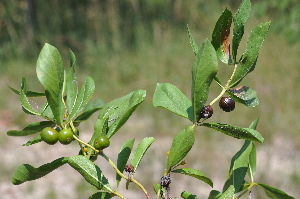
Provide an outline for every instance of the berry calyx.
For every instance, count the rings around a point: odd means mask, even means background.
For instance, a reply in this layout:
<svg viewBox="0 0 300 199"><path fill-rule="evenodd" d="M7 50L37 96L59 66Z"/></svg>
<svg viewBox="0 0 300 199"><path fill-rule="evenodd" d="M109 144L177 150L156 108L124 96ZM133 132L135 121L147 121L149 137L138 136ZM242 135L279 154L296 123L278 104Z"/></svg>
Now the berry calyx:
<svg viewBox="0 0 300 199"><path fill-rule="evenodd" d="M210 118L213 114L213 108L209 105L205 106L204 106L200 113L200 120L201 118L206 119Z"/></svg>
<svg viewBox="0 0 300 199"><path fill-rule="evenodd" d="M226 112L230 112L234 110L235 108L235 102L232 98L228 97L222 97L219 102L219 106L222 110Z"/></svg>
<svg viewBox="0 0 300 199"><path fill-rule="evenodd" d="M131 164L127 164L124 168L125 171L129 173L132 173L134 170L134 166Z"/></svg>
<svg viewBox="0 0 300 199"><path fill-rule="evenodd" d="M73 140L73 132L69 129L62 129L58 134L58 139L60 143L65 145L70 144Z"/></svg>
<svg viewBox="0 0 300 199"><path fill-rule="evenodd" d="M94 142L94 147L98 150L102 150L106 148L110 145L110 141L108 137L104 135L97 137Z"/></svg>
<svg viewBox="0 0 300 199"><path fill-rule="evenodd" d="M54 129L50 127L47 127L43 129L40 135L41 135L41 139L46 142L46 143L50 145L54 145L58 140L58 132Z"/></svg>

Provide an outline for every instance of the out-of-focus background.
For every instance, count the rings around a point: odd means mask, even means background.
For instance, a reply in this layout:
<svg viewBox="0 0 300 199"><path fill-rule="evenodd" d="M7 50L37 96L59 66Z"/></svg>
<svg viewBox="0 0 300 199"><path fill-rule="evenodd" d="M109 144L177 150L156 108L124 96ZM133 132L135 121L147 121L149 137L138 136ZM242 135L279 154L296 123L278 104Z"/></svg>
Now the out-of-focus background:
<svg viewBox="0 0 300 199"><path fill-rule="evenodd" d="M191 69L194 58L189 42L186 26L188 24L199 46L206 37L210 39L216 21L226 7L235 13L241 1L225 0L195 0L185 1L181 0L149 1L135 0L69 1L5 0L0 2L0 87L1 91L0 106L0 147L1 151L0 182L1 197L8 199L31 198L59 199L66 198L88 198L95 190L77 173L66 165L51 173L44 178L16 186L11 184L11 177L17 166L24 163L39 166L62 156L70 156L78 154L78 146L75 142L67 146L59 144L52 146L40 143L27 147L21 147L30 137L7 137L6 132L12 129L21 129L40 118L24 114L21 108L18 96L9 90L8 85L19 88L22 77L27 77L28 89L42 91L35 74L35 67L39 52L45 43L49 43L59 49L66 65L69 64L69 47L76 54L77 60L76 68L80 85L88 74L95 80L96 89L93 99L100 98L107 102L137 89L147 89L147 97L130 119L111 140L111 146L106 152L115 161L121 144L127 139L135 137L137 144L143 137L152 136L156 139L134 177L144 184L153 198L154 194L151 187L155 183L159 183L166 160L166 153L171 145L173 136L183 129L189 122L165 110L152 107L152 98L156 83L170 82L181 89L186 95L190 97ZM260 104L257 108L247 108L239 103L233 113L226 113L220 110L217 104L213 105L214 115L209 121L224 123L246 127L256 118L261 118L257 129L265 138L265 144L256 144L258 157L256 180L283 190L297 198L300 194L299 188L300 182L300 124L299 120L300 112L299 99L300 65L300 5L298 0L252 0L252 14L245 26L245 35L240 47L239 56L243 52L248 35L255 26L263 22L272 21L271 28L262 47L256 68L245 80L242 84L249 86L258 92ZM186 159L187 167L198 169L214 181L214 189L221 190L227 176L231 158L244 142L205 128L197 128L195 145ZM171 194L174 198L186 189L201 198L206 198L212 189L206 184L190 177L172 174ZM97 114L92 119L79 127L83 140L88 141L92 133ZM135 185L130 185L130 189L126 191L124 181L119 190L128 198L144 198ZM99 158L96 162L104 171L113 184L114 172L103 159ZM224 81L230 76L232 68L220 63L219 77ZM256 187L252 192L252 198L266 198L265 193ZM219 86L213 85L208 100L213 99L220 91Z"/></svg>

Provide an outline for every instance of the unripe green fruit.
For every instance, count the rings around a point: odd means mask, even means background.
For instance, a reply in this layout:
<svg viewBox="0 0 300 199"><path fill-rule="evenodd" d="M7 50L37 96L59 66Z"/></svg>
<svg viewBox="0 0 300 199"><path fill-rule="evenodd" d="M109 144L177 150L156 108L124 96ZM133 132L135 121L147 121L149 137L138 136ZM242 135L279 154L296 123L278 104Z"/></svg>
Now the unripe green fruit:
<svg viewBox="0 0 300 199"><path fill-rule="evenodd" d="M58 139L60 143L65 145L70 144L73 140L73 132L69 129L62 129L58 134Z"/></svg>
<svg viewBox="0 0 300 199"><path fill-rule="evenodd" d="M58 132L54 129L50 127L47 127L43 129L41 133L41 139L47 143L47 144L54 145L58 140Z"/></svg>
<svg viewBox="0 0 300 199"><path fill-rule="evenodd" d="M98 150L102 150L106 148L110 145L110 141L108 137L104 135L102 136L100 136L95 139L94 143L94 147Z"/></svg>

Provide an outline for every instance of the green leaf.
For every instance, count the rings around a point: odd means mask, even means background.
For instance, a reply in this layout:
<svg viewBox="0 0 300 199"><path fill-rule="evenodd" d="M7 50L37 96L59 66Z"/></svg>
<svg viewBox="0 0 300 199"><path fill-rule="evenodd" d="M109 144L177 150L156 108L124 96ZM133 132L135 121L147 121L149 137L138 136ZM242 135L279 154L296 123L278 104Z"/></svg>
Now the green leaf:
<svg viewBox="0 0 300 199"><path fill-rule="evenodd" d="M254 70L259 52L265 37L270 27L270 22L266 22L259 25L253 29L248 38L246 49L246 50L243 54L241 60L240 65L237 69L234 75L230 84L230 87L233 87L237 85L246 75Z"/></svg>
<svg viewBox="0 0 300 199"><path fill-rule="evenodd" d="M42 141L41 136L39 133L37 136L30 140L26 143L21 146L28 146L38 143Z"/></svg>
<svg viewBox="0 0 300 199"><path fill-rule="evenodd" d="M234 24L233 34L232 47L232 52L233 60L236 62L237 51L241 40L243 36L244 32L244 25L249 17L250 16L251 8L251 4L250 0L243 0L239 8L235 14L233 18Z"/></svg>
<svg viewBox="0 0 300 199"><path fill-rule="evenodd" d="M99 99L97 99L92 102L88 104L87 105L84 110L83 113L82 113L73 121L78 122L84 121L88 119L89 119L90 116L97 111L103 108L104 108L105 104L103 100Z"/></svg>
<svg viewBox="0 0 300 199"><path fill-rule="evenodd" d="M257 96L257 92L253 90L246 86L242 86L235 89L229 89L229 91L228 93L232 99L236 101L249 107L256 107L259 103L258 97Z"/></svg>
<svg viewBox="0 0 300 199"><path fill-rule="evenodd" d="M125 167L131 153L134 143L135 139L133 138L134 139L127 140L122 146L119 152L117 162L117 167L120 172L123 173ZM116 174L116 178L117 186L118 187L121 180L121 176L118 174Z"/></svg>
<svg viewBox="0 0 300 199"><path fill-rule="evenodd" d="M254 180L254 176L256 172L256 148L254 144L255 143L251 143L252 147L252 149L249 155L249 164L248 169L247 173L248 171L248 175L253 183Z"/></svg>
<svg viewBox="0 0 300 199"><path fill-rule="evenodd" d="M185 157L192 147L194 143L194 130L191 126L187 126L187 127L176 135L172 143L168 157L167 164L167 171L170 172L173 166L177 165L181 160Z"/></svg>
<svg viewBox="0 0 300 199"><path fill-rule="evenodd" d="M252 122L249 127L251 129L252 129L256 130L257 124L258 126L259 118L258 118Z"/></svg>
<svg viewBox="0 0 300 199"><path fill-rule="evenodd" d="M193 121L193 117L192 104L190 100L175 86L171 84L167 83L158 83L155 90L153 98L153 105L156 107L161 107L166 109L180 116L184 117Z"/></svg>
<svg viewBox="0 0 300 199"><path fill-rule="evenodd" d="M260 133L255 130L247 128L243 128L226 124L214 123L202 123L201 126L205 126L213 129L223 133L229 136L239 139L246 139L252 141L263 143L264 139L261 135Z"/></svg>
<svg viewBox="0 0 300 199"><path fill-rule="evenodd" d="M253 146L252 142L248 140L245 140L245 142L241 149L232 157L231 162L229 173L229 179L227 183L229 185L233 185L235 189L235 193L238 193L243 187L244 183L244 179L248 169L249 159L250 154L252 150L252 146ZM229 188L225 185L224 189L225 189Z"/></svg>
<svg viewBox="0 0 300 199"><path fill-rule="evenodd" d="M92 143L96 137L102 134L103 120L104 122L107 118L108 120L108 131L107 135L109 138L113 136L123 125L126 122L137 107L145 98L146 94L146 91L142 90L136 90L120 98L114 100L106 104L105 106L100 113L97 121L94 128L95 128L95 132L90 142Z"/></svg>
<svg viewBox="0 0 300 199"><path fill-rule="evenodd" d="M28 125L22 130L11 130L7 132L7 135L12 136L25 136L34 134L39 132L46 127L48 127L53 125L56 124L50 121L41 121L39 122L34 122Z"/></svg>
<svg viewBox="0 0 300 199"><path fill-rule="evenodd" d="M66 88L67 100L66 100L68 112L69 114L71 113L73 109L77 98L78 90L78 83L77 78L76 76L74 67L71 67L66 77Z"/></svg>
<svg viewBox="0 0 300 199"><path fill-rule="evenodd" d="M87 104L94 93L95 87L95 85L93 80L91 77L87 77L84 84L81 89L78 95L71 113L70 112L69 120L71 120L75 117L76 117L79 112L83 110L83 109Z"/></svg>
<svg viewBox="0 0 300 199"><path fill-rule="evenodd" d="M198 47L192 35L188 25L187 24L187 28L190 41L190 44L195 55L197 55L198 51Z"/></svg>
<svg viewBox="0 0 300 199"><path fill-rule="evenodd" d="M230 52L230 29L232 21L232 13L226 8L223 12L221 16L219 18L215 26L212 36L212 44L216 50L217 56L220 60L226 64L231 63Z"/></svg>
<svg viewBox="0 0 300 199"><path fill-rule="evenodd" d="M197 123L199 119L199 115L207 100L209 89L209 87L212 81L215 77L217 73L218 69L218 62L215 50L214 48L208 39L206 39L203 43L198 52L195 59L192 69L192 104L194 115L194 123Z"/></svg>
<svg viewBox="0 0 300 199"><path fill-rule="evenodd" d="M35 180L44 176L61 166L67 163L68 159L67 157L63 157L53 161L50 163L45 164L37 168L34 167L28 164L24 164L19 166L13 175L12 179L12 183L15 185L18 185L23 183L29 181Z"/></svg>
<svg viewBox="0 0 300 199"><path fill-rule="evenodd" d="M75 64L76 60L76 56L75 55L71 49L69 49L70 57L70 67L73 68Z"/></svg>
<svg viewBox="0 0 300 199"><path fill-rule="evenodd" d="M295 198L289 195L283 191L270 186L265 184L259 183L257 183L255 184L263 188L268 197L274 199L295 199Z"/></svg>
<svg viewBox="0 0 300 199"><path fill-rule="evenodd" d="M182 168L180 169L172 170L172 172L177 173L179 173L193 177L206 183L212 187L213 187L213 183L211 179L207 177L200 171L195 169L186 168Z"/></svg>
<svg viewBox="0 0 300 199"><path fill-rule="evenodd" d="M49 118L50 120L54 120L54 116L52 111L47 101L44 103L44 104L38 111L42 116L44 118Z"/></svg>
<svg viewBox="0 0 300 199"><path fill-rule="evenodd" d="M207 198L210 199L216 199L221 196L222 193L216 190L212 190L210 193L209 197Z"/></svg>
<svg viewBox="0 0 300 199"><path fill-rule="evenodd" d="M112 192L112 191L107 179L106 178L100 168L87 158L81 155L76 155L78 156L74 156L70 157L68 161L69 165L79 172L85 179L86 181L100 190L104 190Z"/></svg>
<svg viewBox="0 0 300 199"><path fill-rule="evenodd" d="M132 158L131 163L132 164L134 168L134 172L136 171L140 163L140 162L144 155L147 150L154 141L154 138L152 137L147 137L140 141L140 142L137 147L133 154Z"/></svg>
<svg viewBox="0 0 300 199"><path fill-rule="evenodd" d="M61 126L63 122L62 117L64 113L62 98L62 93L64 78L64 71L63 62L58 50L54 47L46 43L41 51L37 61L37 65L36 70L38 78L45 90L46 97L53 113L56 120Z"/></svg>
<svg viewBox="0 0 300 199"><path fill-rule="evenodd" d="M153 188L156 194L158 193L158 192L161 187L161 185L159 184L155 184L154 183Z"/></svg>
<svg viewBox="0 0 300 199"><path fill-rule="evenodd" d="M218 199L232 199L234 195L235 191L235 190L234 186L230 185L232 186L229 186L227 190L218 197Z"/></svg>
<svg viewBox="0 0 300 199"><path fill-rule="evenodd" d="M26 79L24 78L22 78L21 90L20 95L20 101L23 109L25 113L30 114L37 115L41 115L36 111L34 110L30 104L26 95Z"/></svg>
<svg viewBox="0 0 300 199"><path fill-rule="evenodd" d="M109 199L115 196L114 194L107 192L98 192L89 197L89 199Z"/></svg>
<svg viewBox="0 0 300 199"><path fill-rule="evenodd" d="M45 96L45 93L33 91L26 91L25 94L27 97L40 97ZM21 91L18 90L10 86L8 86L13 92L19 95L20 95Z"/></svg>
<svg viewBox="0 0 300 199"><path fill-rule="evenodd" d="M185 199L197 199L197 196L192 194L193 193L191 193L187 191L183 191L181 194L181 197Z"/></svg>

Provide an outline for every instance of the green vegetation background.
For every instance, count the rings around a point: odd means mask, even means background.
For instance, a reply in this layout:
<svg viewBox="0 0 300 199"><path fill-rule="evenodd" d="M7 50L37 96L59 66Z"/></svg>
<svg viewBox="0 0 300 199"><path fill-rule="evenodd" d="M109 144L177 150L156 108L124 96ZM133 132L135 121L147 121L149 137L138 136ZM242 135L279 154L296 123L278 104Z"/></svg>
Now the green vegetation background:
<svg viewBox="0 0 300 199"><path fill-rule="evenodd" d="M6 130L19 129L38 118L27 116L22 112L18 97L9 90L7 86L19 87L22 76L27 77L29 89L42 91L35 74L35 65L40 50L46 42L57 47L60 51L67 67L69 58L68 49L71 48L77 57L77 69L80 84L88 74L97 82L94 98L101 98L106 102L124 95L136 89L147 89L147 99L112 141L111 156L116 156L121 142L134 136L139 140L147 136L154 136L156 141L136 177L152 191L151 185L159 181L165 161L165 153L170 146L172 137L186 125L186 121L164 110L152 107L152 96L157 83L169 82L180 88L186 95L190 96L191 72L194 55L190 47L186 26L188 24L199 46L205 38L210 38L216 21L226 6L235 13L241 1L225 0L192 0L188 1L178 0L154 0L148 1L136 0L120 1L116 0L64 1L13 0L9 1L0 1L0 131L0 148L3 155L0 170L1 175L0 190L7 198L86 198L94 191L81 178L67 167L63 167L43 179L17 186L11 184L10 176L19 164L26 163L38 166L61 156L73 155L77 153L76 143L72 147L58 146L54 149L41 143L27 148L21 146L28 138L6 137ZM255 71L248 76L243 83L258 91L260 105L252 110L239 104L233 113L223 112L214 104L214 116L209 121L225 123L247 127L255 118L260 117L258 130L266 138L264 144L258 145L258 166L257 181L279 188L296 197L300 195L299 189L300 179L300 125L299 118L300 108L299 103L300 63L300 4L295 0L253 0L251 16L245 27L245 33L239 54L245 49L246 39L253 28L261 22L272 21L270 32L267 36L262 48ZM232 155L240 148L242 142L210 130L199 128L196 142L187 162L191 168L200 169L209 177L215 181L215 189L221 190ZM171 193L176 196L185 189L203 198L208 195L210 188L193 179L173 175L171 187ZM93 130L95 118L91 121L79 128L88 139ZM225 80L231 74L231 68L221 64L219 74ZM218 87L213 85L209 100L213 99L220 91ZM128 193L128 198L138 198L132 185L132 192L123 190ZM266 198L262 192L255 190L256 198ZM67 184L67 193L60 188ZM51 186L50 190L43 188L43 185ZM40 106L39 101L34 101L36 106Z"/></svg>

